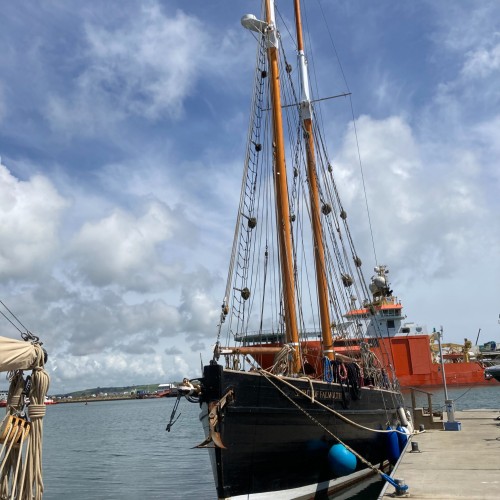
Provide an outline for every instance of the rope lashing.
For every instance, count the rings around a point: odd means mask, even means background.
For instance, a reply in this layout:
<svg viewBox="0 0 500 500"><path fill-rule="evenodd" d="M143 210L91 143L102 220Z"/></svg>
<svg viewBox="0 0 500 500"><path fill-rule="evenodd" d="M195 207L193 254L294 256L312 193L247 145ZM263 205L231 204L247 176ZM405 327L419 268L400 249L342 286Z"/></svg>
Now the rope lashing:
<svg viewBox="0 0 500 500"><path fill-rule="evenodd" d="M44 402L49 386L49 377L42 365L33 369L32 381L32 385L30 393L30 404L28 408L28 413L31 420L32 430L30 441L30 446L26 460L26 477L24 483L26 490L26 497L35 500L41 500L44 489L42 473L42 453L43 431L43 417L45 414L45 406Z"/></svg>
<svg viewBox="0 0 500 500"><path fill-rule="evenodd" d="M45 400L49 386L49 376L44 368L46 353L34 335L28 332L22 341L0 337L0 370L9 372L10 383L7 401L7 414L0 428L0 441L3 445L0 454L0 499L41 500L43 495L42 459L43 421L46 411ZM23 377L24 370L32 370L31 376Z"/></svg>
<svg viewBox="0 0 500 500"><path fill-rule="evenodd" d="M45 416L46 412L46 405L44 404L30 404L28 407L28 413L30 420L31 421L42 418Z"/></svg>

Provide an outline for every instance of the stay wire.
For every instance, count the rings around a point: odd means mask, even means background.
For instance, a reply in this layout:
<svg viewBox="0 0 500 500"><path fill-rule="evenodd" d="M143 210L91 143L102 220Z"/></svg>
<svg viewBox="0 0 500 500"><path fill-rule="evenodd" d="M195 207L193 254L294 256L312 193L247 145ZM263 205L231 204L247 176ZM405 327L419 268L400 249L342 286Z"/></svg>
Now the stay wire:
<svg viewBox="0 0 500 500"><path fill-rule="evenodd" d="M39 341L39 337L36 336L27 329L20 320L8 307L4 302L0 300L0 304L5 308L12 317L24 330L24 331L19 328L2 310L0 313L12 326L18 330L23 340L27 341L31 341L43 345Z"/></svg>
<svg viewBox="0 0 500 500"><path fill-rule="evenodd" d="M378 261L375 244L373 229L369 207L363 166L361 158L356 122L352 100L352 96L342 64L330 29L326 17L321 0L317 0L318 5L321 12L330 41L346 88L348 93L351 115L353 123L353 127L355 138L358 157L365 201L367 215L375 261L378 266Z"/></svg>
<svg viewBox="0 0 500 500"><path fill-rule="evenodd" d="M8 308L4 302L0 300L0 303L9 313L17 322L20 325L27 331L27 329L11 310ZM0 314L6 318L18 331L22 333L22 332L6 315L1 311L0 310Z"/></svg>

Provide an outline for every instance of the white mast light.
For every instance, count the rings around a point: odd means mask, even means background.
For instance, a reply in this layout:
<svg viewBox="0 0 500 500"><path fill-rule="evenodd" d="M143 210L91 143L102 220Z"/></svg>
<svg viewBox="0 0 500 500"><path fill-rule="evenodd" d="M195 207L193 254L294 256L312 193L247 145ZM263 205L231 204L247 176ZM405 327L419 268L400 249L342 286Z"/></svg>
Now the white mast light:
<svg viewBox="0 0 500 500"><path fill-rule="evenodd" d="M267 22L257 19L255 15L251 14L245 14L241 19L241 23L243 27L249 30L263 34L269 26Z"/></svg>

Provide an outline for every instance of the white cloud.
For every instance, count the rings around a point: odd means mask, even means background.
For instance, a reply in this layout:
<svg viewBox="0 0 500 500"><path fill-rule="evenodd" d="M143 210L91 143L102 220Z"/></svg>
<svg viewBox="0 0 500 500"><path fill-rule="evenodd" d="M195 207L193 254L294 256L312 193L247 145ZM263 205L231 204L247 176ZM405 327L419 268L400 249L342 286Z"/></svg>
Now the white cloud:
<svg viewBox="0 0 500 500"><path fill-rule="evenodd" d="M162 356L156 354L150 355L144 355L126 356L121 353L110 353L104 355L73 357L67 356L61 357L54 361L58 369L52 371L51 375L55 383L72 385L79 384L85 379L85 387L139 385L146 383L160 383L166 380L181 380L180 374L185 372L186 363L181 357L175 356L174 362L167 366Z"/></svg>
<svg viewBox="0 0 500 500"><path fill-rule="evenodd" d="M34 175L28 180L22 181L14 177L4 165L0 164L0 239L2 243L0 254L0 277L4 280L21 276L27 276L41 272L45 266L55 259L59 251L59 242L58 233L62 215L68 204L47 178L41 175Z"/></svg>
<svg viewBox="0 0 500 500"><path fill-rule="evenodd" d="M437 24L437 29L432 30L431 36L435 41L437 51L442 47L448 52L453 53L464 54L473 49L488 43L494 36L498 36L498 23L497 23L499 7L497 0L486 0L479 3L473 0L461 2L428 2L433 11L433 22Z"/></svg>
<svg viewBox="0 0 500 500"><path fill-rule="evenodd" d="M147 2L126 23L118 26L108 26L105 20L98 24L93 20L85 23L87 49L84 59L85 65L75 80L73 90L69 96L53 94L49 99L48 114L53 126L66 132L72 131L81 134L92 134L130 115L136 115L153 120L166 116L172 118L179 117L183 111L183 102L196 84L200 61L204 56L208 41L200 22L194 17L179 11L172 15L165 14L158 3Z"/></svg>
<svg viewBox="0 0 500 500"><path fill-rule="evenodd" d="M69 257L79 262L79 272L93 284L97 286L106 286L112 283L138 290L145 290L157 282L160 276L164 278L170 273L160 262L159 246L173 236L177 223L173 217L173 213L167 206L157 202L150 202L140 216L135 216L120 209L116 209L108 216L94 222L86 222L73 239L68 252Z"/></svg>
<svg viewBox="0 0 500 500"><path fill-rule="evenodd" d="M357 127L369 206L377 253L381 263L390 263L396 275L406 271L423 276L450 276L460 264L463 258L473 258L478 250L471 243L478 241L490 215L483 201L483 192L480 183L483 169L477 154L471 149L440 143L442 150L439 155L433 156L436 144L422 140L406 121L397 116L378 121L364 115L357 122ZM348 192L347 204L350 223L364 220L364 195L359 180L357 158L349 152L353 152L352 129L347 135L337 160L338 178L341 185L341 193ZM371 255L369 239L366 235L367 228L354 226L355 240L363 242L363 253L365 262Z"/></svg>
<svg viewBox="0 0 500 500"><path fill-rule="evenodd" d="M488 49L486 48L481 48L471 51L466 54L464 65L462 69L462 74L469 79L473 79L484 78L497 71L500 69L500 44L498 44L493 47Z"/></svg>
<svg viewBox="0 0 500 500"><path fill-rule="evenodd" d="M193 280L192 284L183 288L180 310L183 316L183 327L187 333L187 340L196 342L203 338L209 338L213 339L216 331L216 326L220 316L220 309L219 298L206 293L211 289L205 286L200 286L199 280ZM201 269L192 277L197 278L201 275L207 275Z"/></svg>
<svg viewBox="0 0 500 500"><path fill-rule="evenodd" d="M182 101L192 88L197 63L207 41L202 31L200 21L178 10L172 18L165 15L158 4L146 4L141 8L138 18L131 20L130 24L115 30L108 30L100 26L87 24L86 30L89 44L89 54L93 64L86 70L93 89L120 98L130 112L146 116L153 119L159 115L165 113L175 116L181 112Z"/></svg>

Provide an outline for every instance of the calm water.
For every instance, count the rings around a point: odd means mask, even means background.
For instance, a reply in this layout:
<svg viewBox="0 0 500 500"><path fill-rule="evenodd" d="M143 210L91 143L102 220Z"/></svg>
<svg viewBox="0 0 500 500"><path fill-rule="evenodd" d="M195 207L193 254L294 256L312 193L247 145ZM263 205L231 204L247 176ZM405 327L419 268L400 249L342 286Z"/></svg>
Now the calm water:
<svg viewBox="0 0 500 500"><path fill-rule="evenodd" d="M456 410L468 410L481 408L490 409L496 409L500 408L500 384L492 379L489 385L481 387L447 387L448 397L454 401ZM445 396L444 389L442 387L435 389L422 389L433 394L432 399L433 408L438 409L445 410ZM417 393L416 398L417 406L421 405L427 407L427 395ZM409 392L405 390L403 393L405 398L405 402L409 405L411 404L411 398Z"/></svg>
<svg viewBox="0 0 500 500"><path fill-rule="evenodd" d="M44 500L74 500L107 499L112 500L187 499L216 499L216 493L207 450L190 449L205 438L198 420L199 407L182 399L180 406L181 415L169 434L165 430L175 399L163 399L104 402L61 404L48 407L44 423L44 449L43 462L45 489ZM455 399L457 410L477 408L500 408L500 384L479 388L456 388L448 390L450 398ZM369 500L377 498L381 486L375 485L353 498L357 500ZM434 390L433 405L445 404L443 389Z"/></svg>
<svg viewBox="0 0 500 500"><path fill-rule="evenodd" d="M104 402L60 404L48 407L44 423L43 473L45 487L44 500L68 500L107 499L112 500L187 499L210 499L217 498L207 450L191 449L205 438L198 420L199 406L181 400L180 409L181 415L169 434L165 430L175 398L158 399Z"/></svg>

